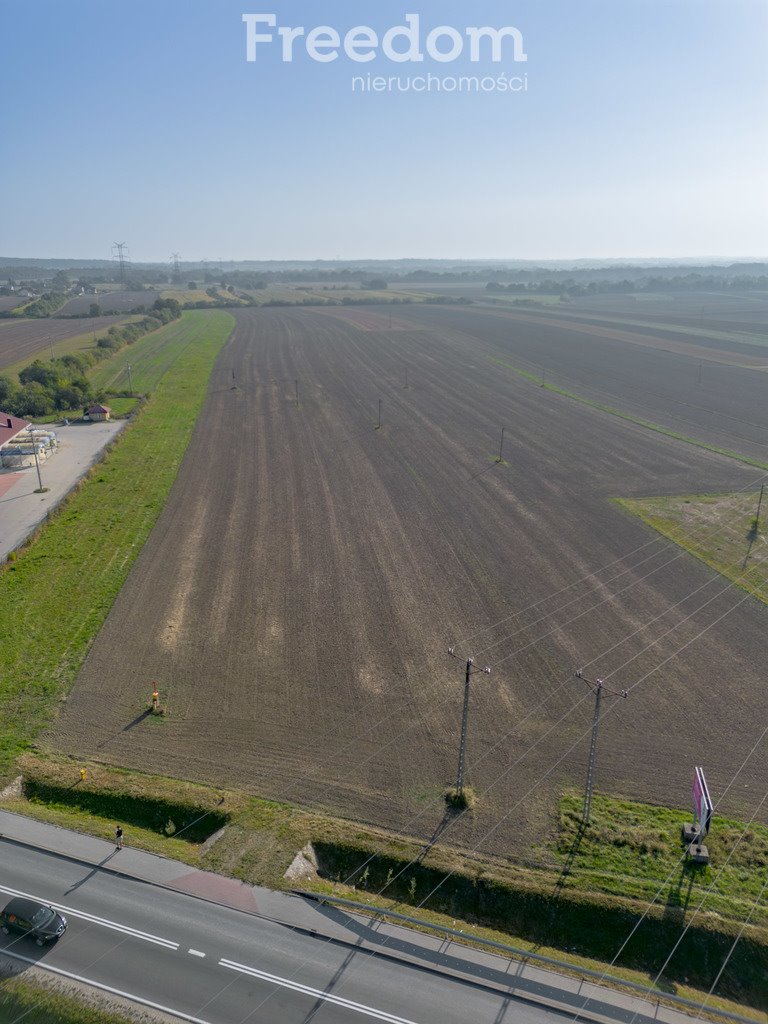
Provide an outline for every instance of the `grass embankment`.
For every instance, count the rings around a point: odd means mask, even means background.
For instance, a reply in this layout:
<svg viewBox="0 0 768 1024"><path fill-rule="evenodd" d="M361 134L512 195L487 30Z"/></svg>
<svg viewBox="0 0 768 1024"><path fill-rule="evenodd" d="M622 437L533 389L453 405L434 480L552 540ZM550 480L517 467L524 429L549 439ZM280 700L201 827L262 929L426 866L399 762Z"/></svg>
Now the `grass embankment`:
<svg viewBox="0 0 768 1024"><path fill-rule="evenodd" d="M768 605L768 583L765 564L768 559L768 496L764 499L759 522L756 524L757 492L714 495L690 495L636 499L615 499L618 505L627 510L760 600Z"/></svg>
<svg viewBox="0 0 768 1024"><path fill-rule="evenodd" d="M128 389L128 377L127 366L131 365L131 381L134 392L143 394L154 391L160 381L189 347L198 345L207 333L211 314L207 311L185 311L182 317L154 331L116 353L112 358L95 366L89 371L88 378L96 390L108 390L117 386L121 389Z"/></svg>
<svg viewBox="0 0 768 1024"><path fill-rule="evenodd" d="M680 433L664 426L644 419L566 389L542 379L540 375L522 369L499 359L491 358L491 362L511 371L545 389L644 428L686 443L736 460L746 464L768 470L768 464L738 452L722 448Z"/></svg>
<svg viewBox="0 0 768 1024"><path fill-rule="evenodd" d="M151 1019L147 1014L134 1012L129 1016L110 1012L97 1003L97 998L85 998L54 991L25 977L0 978L0 1022L23 1022L27 1024L134 1024L138 1021Z"/></svg>
<svg viewBox="0 0 768 1024"><path fill-rule="evenodd" d="M20 761L27 796L5 799L2 807L109 839L117 819L125 825L128 844L247 881L284 889L292 885L283 876L297 851L311 843L323 877L301 883L301 888L363 900L370 906L413 914L425 923L462 929L467 938L481 937L550 955L578 967L602 970L659 894L616 967L608 976L647 984L679 937L683 923L692 926L658 986L696 1000L696 984L706 991L757 896L768 864L768 826L744 828L741 824L718 818L710 840L711 868L684 868L680 828L688 813L595 796L591 826L576 845L579 797L567 795L562 802L560 832L544 855L555 867L536 868L435 845L427 853L417 840L238 793L229 792L88 763L86 780L79 782L80 763L70 758L26 754ZM763 979L768 968L768 907L756 907L719 986L716 1001L728 997L764 1010L768 1005ZM181 823L198 818L193 832L180 836ZM203 841L225 823L224 831L210 844Z"/></svg>
<svg viewBox="0 0 768 1024"><path fill-rule="evenodd" d="M234 319L224 311L186 313L178 327L197 339L176 358L174 373L161 380L156 390L101 463L97 465L24 550L0 572L0 778L11 773L13 761L52 719L58 702L68 692L90 646L168 496L205 395L205 387L216 356L232 330Z"/></svg>

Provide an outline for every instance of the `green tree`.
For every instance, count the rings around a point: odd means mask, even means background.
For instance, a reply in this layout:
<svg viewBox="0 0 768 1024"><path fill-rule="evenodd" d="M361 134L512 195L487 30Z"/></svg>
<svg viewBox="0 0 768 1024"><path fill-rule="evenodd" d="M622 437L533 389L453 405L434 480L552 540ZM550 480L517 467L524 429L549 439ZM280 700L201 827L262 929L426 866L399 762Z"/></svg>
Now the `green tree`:
<svg viewBox="0 0 768 1024"><path fill-rule="evenodd" d="M54 402L44 387L37 381L31 381L18 390L15 400L15 411L17 415L31 417L47 415L54 410Z"/></svg>
<svg viewBox="0 0 768 1024"><path fill-rule="evenodd" d="M52 389L58 386L60 382L60 371L50 362L46 363L38 359L22 369L19 374L19 381L24 385L34 382L39 382L45 389Z"/></svg>
<svg viewBox="0 0 768 1024"><path fill-rule="evenodd" d="M96 302L91 302L89 309L89 317L97 317L101 315L101 309L100 305Z"/></svg>
<svg viewBox="0 0 768 1024"><path fill-rule="evenodd" d="M15 397L19 388L12 379L6 376L0 376L0 409L4 411L13 407Z"/></svg>

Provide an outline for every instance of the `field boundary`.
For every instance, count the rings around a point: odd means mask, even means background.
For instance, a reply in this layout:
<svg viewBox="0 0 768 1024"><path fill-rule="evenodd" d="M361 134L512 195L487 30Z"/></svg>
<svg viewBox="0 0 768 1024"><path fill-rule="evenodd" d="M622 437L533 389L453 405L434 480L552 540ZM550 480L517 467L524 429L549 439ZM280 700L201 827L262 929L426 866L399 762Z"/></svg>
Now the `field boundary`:
<svg viewBox="0 0 768 1024"><path fill-rule="evenodd" d="M600 411L660 434L758 468L768 470L768 464L752 457L702 441L608 405L575 393L550 382L542 381L540 376L497 358L489 357L491 362L510 370L540 387Z"/></svg>

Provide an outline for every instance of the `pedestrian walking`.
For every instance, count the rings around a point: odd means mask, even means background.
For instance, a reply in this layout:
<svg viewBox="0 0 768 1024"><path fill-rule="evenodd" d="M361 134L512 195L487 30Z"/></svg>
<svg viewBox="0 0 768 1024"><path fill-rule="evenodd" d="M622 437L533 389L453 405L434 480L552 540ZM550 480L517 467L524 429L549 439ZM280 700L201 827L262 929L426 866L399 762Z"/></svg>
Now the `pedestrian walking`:
<svg viewBox="0 0 768 1024"><path fill-rule="evenodd" d="M121 826L117 826L115 832L115 845L117 850L123 849L123 831Z"/></svg>

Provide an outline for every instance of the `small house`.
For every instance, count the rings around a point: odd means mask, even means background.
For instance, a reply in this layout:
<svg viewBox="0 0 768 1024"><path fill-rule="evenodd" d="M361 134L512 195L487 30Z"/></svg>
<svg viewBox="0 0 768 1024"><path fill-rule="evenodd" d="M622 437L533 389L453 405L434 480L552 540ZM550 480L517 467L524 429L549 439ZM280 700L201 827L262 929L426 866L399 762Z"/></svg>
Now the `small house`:
<svg viewBox="0 0 768 1024"><path fill-rule="evenodd" d="M85 414L87 418L94 422L102 422L110 419L111 415L111 411L109 407L99 404L94 404L87 409Z"/></svg>

